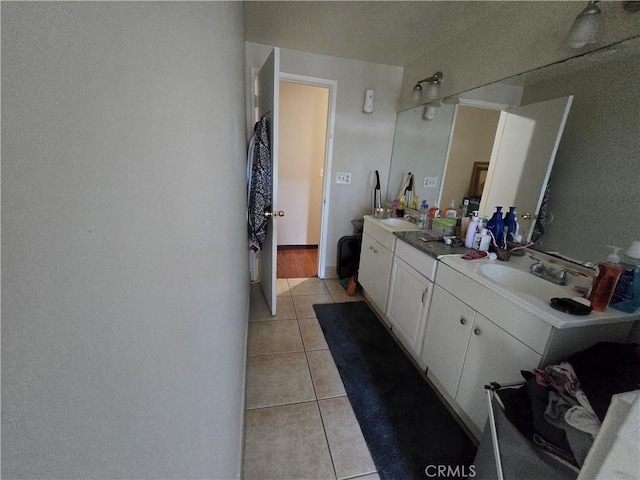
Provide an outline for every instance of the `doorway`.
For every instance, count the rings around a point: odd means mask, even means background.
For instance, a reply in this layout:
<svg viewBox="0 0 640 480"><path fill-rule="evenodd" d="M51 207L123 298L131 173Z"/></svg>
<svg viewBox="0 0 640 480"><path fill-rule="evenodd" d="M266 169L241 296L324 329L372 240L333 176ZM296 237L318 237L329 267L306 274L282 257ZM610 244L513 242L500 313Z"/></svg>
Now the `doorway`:
<svg viewBox="0 0 640 480"><path fill-rule="evenodd" d="M324 207L327 203L328 187L324 182L325 174L330 168L330 139L332 85L318 79L281 74L279 110L279 135L278 204L287 214L278 221L277 278L306 278L324 275L324 256L323 227Z"/></svg>

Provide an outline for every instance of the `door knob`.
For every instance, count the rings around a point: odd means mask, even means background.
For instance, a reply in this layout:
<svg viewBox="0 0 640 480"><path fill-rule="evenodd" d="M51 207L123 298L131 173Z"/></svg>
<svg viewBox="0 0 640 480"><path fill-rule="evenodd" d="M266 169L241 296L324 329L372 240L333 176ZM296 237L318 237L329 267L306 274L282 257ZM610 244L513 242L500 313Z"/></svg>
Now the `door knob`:
<svg viewBox="0 0 640 480"><path fill-rule="evenodd" d="M264 214L264 216L268 218L271 217L277 217L275 216L281 217L285 215L284 211L272 211L274 212L269 211L265 211Z"/></svg>
<svg viewBox="0 0 640 480"><path fill-rule="evenodd" d="M528 212L521 215L521 218L525 220L529 220L533 218L535 216Z"/></svg>

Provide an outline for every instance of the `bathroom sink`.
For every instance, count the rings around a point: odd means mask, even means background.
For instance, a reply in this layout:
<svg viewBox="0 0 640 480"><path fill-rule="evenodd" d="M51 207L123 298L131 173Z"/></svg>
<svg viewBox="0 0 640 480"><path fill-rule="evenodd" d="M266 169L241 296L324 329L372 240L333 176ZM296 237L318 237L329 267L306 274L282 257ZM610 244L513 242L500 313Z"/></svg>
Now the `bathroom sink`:
<svg viewBox="0 0 640 480"><path fill-rule="evenodd" d="M388 226L393 228L395 230L415 230L417 229L416 225L406 220L399 218L387 218L385 219L378 219L379 221Z"/></svg>
<svg viewBox="0 0 640 480"><path fill-rule="evenodd" d="M490 280L509 290L515 290L521 293L538 298L542 300L548 300L554 297L572 297L577 295L571 287L558 285L538 277L532 274L505 264L500 264L492 263L480 266L480 273Z"/></svg>

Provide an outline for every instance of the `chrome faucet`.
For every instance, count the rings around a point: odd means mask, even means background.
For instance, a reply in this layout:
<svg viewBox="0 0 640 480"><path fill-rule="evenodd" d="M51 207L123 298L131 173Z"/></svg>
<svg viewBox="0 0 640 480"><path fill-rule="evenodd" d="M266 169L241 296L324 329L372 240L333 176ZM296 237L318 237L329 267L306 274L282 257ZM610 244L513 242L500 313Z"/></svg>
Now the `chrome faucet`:
<svg viewBox="0 0 640 480"><path fill-rule="evenodd" d="M417 224L418 222L418 218L410 213L406 213L404 218L411 223Z"/></svg>
<svg viewBox="0 0 640 480"><path fill-rule="evenodd" d="M530 273L558 285L567 285L567 279L566 274L568 273L575 276L579 275L579 273L569 269L560 268L556 270L550 267L545 266L543 262L539 259L530 254L529 257L537 262L530 266Z"/></svg>

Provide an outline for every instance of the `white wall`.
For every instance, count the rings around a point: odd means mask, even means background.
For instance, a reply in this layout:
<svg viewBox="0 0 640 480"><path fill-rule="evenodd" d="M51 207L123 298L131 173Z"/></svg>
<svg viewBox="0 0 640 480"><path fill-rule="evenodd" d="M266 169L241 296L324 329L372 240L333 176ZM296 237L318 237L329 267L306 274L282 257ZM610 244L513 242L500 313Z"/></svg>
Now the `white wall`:
<svg viewBox="0 0 640 480"><path fill-rule="evenodd" d="M286 209L286 215L278 220L278 245L319 245L320 233L323 179L321 174L324 167L328 109L329 89L292 82L280 81L280 134L278 163L278 204L280 209Z"/></svg>
<svg viewBox="0 0 640 480"><path fill-rule="evenodd" d="M396 108L402 75L402 68L329 56L282 49L281 54L281 68L283 72L333 80L337 81L337 98L329 215L327 261L328 266L335 267L337 260L337 242L341 236L353 234L352 220L370 212L373 205L374 173L376 169L380 171L382 188L385 192L389 170L396 116ZM247 90L250 67L259 68L267 57L272 47L246 42ZM375 89L374 114L362 113L365 89ZM351 172L352 179L349 185L335 185L335 172Z"/></svg>
<svg viewBox="0 0 640 480"><path fill-rule="evenodd" d="M246 237L245 210L244 45L241 3L17 2L2 4L2 314L2 473L4 478L239 478L241 459L245 344L248 296L247 254L240 241Z"/></svg>

